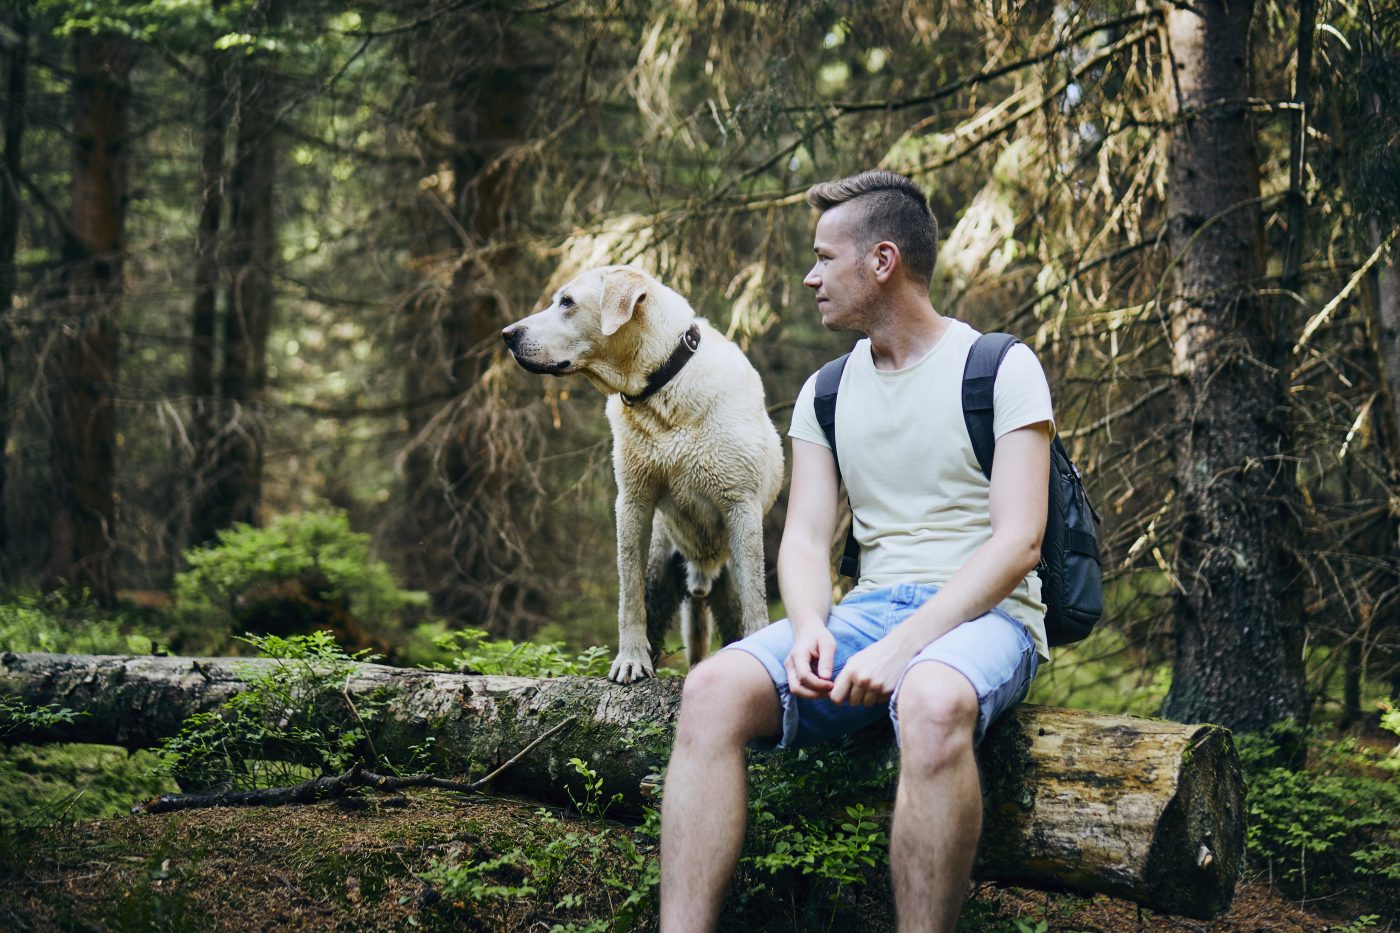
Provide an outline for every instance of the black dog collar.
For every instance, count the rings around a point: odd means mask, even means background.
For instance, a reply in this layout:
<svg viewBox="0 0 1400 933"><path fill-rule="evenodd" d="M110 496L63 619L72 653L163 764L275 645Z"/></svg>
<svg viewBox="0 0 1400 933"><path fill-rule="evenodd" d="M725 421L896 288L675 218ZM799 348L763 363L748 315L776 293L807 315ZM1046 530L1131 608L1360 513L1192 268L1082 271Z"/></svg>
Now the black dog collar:
<svg viewBox="0 0 1400 933"><path fill-rule="evenodd" d="M630 406L646 400L665 386L686 364L698 349L700 341L700 329L696 321L681 337L678 345L664 364L649 376L643 390L635 395L622 394L623 402Z"/></svg>

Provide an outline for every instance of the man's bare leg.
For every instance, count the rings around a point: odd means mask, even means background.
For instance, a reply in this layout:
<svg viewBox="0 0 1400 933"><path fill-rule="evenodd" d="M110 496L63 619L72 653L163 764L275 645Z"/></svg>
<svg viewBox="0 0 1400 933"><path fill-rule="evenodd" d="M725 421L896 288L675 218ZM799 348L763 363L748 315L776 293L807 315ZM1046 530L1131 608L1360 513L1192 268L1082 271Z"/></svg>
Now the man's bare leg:
<svg viewBox="0 0 1400 933"><path fill-rule="evenodd" d="M901 769L894 814L890 855L899 931L954 931L966 892L981 830L982 802L973 744L978 707L975 690L964 676L952 668L933 661L917 664L908 671L899 692L898 711L901 742Z"/></svg>
<svg viewBox="0 0 1400 933"><path fill-rule="evenodd" d="M667 933L711 930L715 926L725 890L741 851L745 827L747 788L744 748L751 739L780 733L780 705L773 683L761 662L743 651L721 652L693 669L686 678L675 743L665 779L661 825L661 929Z"/></svg>

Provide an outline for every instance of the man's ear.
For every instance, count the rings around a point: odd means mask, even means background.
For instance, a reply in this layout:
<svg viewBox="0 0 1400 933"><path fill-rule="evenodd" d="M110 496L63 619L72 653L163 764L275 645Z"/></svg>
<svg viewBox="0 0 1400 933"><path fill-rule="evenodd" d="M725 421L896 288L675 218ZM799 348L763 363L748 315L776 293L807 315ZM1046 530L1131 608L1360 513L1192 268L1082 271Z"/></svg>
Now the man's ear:
<svg viewBox="0 0 1400 933"><path fill-rule="evenodd" d="M884 282L890 278L902 260L898 246L891 241L882 241L872 246L871 257L871 267L877 281Z"/></svg>
<svg viewBox="0 0 1400 933"><path fill-rule="evenodd" d="M638 307L646 298L646 282L642 276L629 270L621 270L606 274L601 301L600 329L603 336L611 336L633 317Z"/></svg>

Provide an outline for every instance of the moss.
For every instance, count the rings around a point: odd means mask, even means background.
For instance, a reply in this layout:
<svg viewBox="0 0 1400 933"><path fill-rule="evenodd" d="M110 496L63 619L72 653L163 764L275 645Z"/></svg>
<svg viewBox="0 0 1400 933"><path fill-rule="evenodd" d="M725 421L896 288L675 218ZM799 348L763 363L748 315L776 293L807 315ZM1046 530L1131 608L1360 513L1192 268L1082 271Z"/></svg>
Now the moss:
<svg viewBox="0 0 1400 933"><path fill-rule="evenodd" d="M86 819L109 817L124 813L136 802L157 794L177 790L172 780L152 774L158 765L158 757L148 750L131 753L114 746L75 744L39 746L21 745L9 747L0 746L0 812L7 814L7 822L21 823L51 818Z"/></svg>

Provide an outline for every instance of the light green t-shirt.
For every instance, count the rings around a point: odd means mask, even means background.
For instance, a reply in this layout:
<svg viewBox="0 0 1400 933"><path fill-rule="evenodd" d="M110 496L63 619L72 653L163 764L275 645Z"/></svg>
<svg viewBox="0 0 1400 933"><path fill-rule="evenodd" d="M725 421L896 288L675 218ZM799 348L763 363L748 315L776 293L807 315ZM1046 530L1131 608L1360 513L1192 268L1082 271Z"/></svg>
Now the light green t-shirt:
<svg viewBox="0 0 1400 933"><path fill-rule="evenodd" d="M989 483L978 465L966 427L961 404L962 374L968 353L980 333L965 323L950 319L951 326L923 359L895 372L875 369L868 338L858 341L844 370L837 400L836 424L841 470L852 505L855 536L861 548L859 591L906 582L944 584L990 536ZM994 390L994 437L1042 421L1054 422L1049 386L1034 351L1019 343L1009 350L998 372ZM998 607L1024 624L1042 656L1049 659L1039 578L1033 570ZM795 404L789 436L828 447L814 410L815 374L803 387Z"/></svg>

